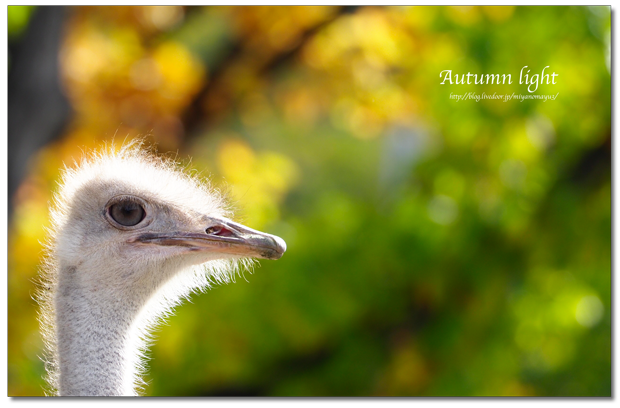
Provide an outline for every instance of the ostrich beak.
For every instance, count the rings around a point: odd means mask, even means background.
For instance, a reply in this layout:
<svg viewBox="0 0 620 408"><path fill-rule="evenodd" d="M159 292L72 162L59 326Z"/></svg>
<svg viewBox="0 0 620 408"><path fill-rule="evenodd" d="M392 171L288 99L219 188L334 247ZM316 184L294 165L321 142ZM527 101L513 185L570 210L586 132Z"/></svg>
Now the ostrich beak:
<svg viewBox="0 0 620 408"><path fill-rule="evenodd" d="M164 246L181 246L193 251L215 252L243 257L251 257L276 260L280 258L286 250L286 242L279 237L255 230L225 218L210 218L205 230L198 232L149 233L142 234L133 241L145 244L152 244Z"/></svg>

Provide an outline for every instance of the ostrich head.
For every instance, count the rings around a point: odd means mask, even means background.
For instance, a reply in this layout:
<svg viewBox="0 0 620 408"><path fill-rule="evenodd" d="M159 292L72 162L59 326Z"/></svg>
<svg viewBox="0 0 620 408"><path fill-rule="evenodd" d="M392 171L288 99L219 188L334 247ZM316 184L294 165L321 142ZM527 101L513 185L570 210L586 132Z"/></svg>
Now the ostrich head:
<svg viewBox="0 0 620 408"><path fill-rule="evenodd" d="M135 145L128 145L116 153L112 149L83 160L76 168L65 170L60 189L55 198L47 259L41 296L43 329L48 345L48 370L50 385L64 395L132 395L140 380L141 364L149 329L176 304L193 291L208 288L212 282L227 282L233 279L240 263L248 264L250 258L279 259L287 247L281 238L254 230L229 220L230 213L218 191L179 169L173 162L160 159L146 153Z"/></svg>

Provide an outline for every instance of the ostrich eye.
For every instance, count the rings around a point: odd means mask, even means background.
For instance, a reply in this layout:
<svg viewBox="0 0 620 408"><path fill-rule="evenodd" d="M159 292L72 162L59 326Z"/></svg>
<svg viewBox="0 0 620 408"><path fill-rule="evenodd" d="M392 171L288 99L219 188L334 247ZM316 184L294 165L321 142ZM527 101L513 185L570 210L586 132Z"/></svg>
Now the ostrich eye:
<svg viewBox="0 0 620 408"><path fill-rule="evenodd" d="M145 212L143 207L139 204L130 200L124 200L110 206L109 211L111 218L119 224L125 226L134 226L141 222L145 217Z"/></svg>

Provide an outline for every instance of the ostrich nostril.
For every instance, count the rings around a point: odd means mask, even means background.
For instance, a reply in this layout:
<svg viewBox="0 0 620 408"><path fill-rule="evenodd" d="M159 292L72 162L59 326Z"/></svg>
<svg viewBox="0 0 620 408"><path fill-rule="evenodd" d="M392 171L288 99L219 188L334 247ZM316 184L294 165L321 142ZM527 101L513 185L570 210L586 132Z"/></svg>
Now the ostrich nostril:
<svg viewBox="0 0 620 408"><path fill-rule="evenodd" d="M205 231L207 234L212 235L217 235L220 229L217 227L208 227Z"/></svg>
<svg viewBox="0 0 620 408"><path fill-rule="evenodd" d="M231 232L231 231L221 226L213 226L206 228L205 232L209 235L213 235L222 236L226 237L235 235Z"/></svg>

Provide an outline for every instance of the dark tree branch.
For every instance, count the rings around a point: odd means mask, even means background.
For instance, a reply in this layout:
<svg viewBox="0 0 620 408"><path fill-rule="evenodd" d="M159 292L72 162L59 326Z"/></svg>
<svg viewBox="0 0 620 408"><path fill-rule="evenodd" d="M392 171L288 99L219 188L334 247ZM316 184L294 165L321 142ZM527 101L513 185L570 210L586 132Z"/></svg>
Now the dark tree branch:
<svg viewBox="0 0 620 408"><path fill-rule="evenodd" d="M228 53L220 62L216 67L212 67L210 74L210 79L205 86L196 96L185 114L184 121L186 128L186 141L198 135L197 128L207 126L212 120L204 115L203 102L209 98L214 92L217 92L218 86L228 69L236 63L242 55L244 48L242 43L239 41L233 44ZM306 44L322 29L344 15L355 13L360 6L343 6L331 17L304 31L301 35L300 41L291 49L275 55L262 66L259 70L258 75L265 77L294 60Z"/></svg>
<svg viewBox="0 0 620 408"><path fill-rule="evenodd" d="M325 20L313 27L307 30L302 34L301 39L295 47L274 57L271 61L264 65L260 72L264 75L267 75L268 73L273 72L290 63L294 60L302 49L304 45L308 43L319 31L344 15L355 13L361 6L342 6L336 14L329 19Z"/></svg>
<svg viewBox="0 0 620 408"><path fill-rule="evenodd" d="M63 24L68 7L57 7L41 6L35 11L21 43L17 46L8 77L8 176L9 214L11 214L14 195L26 172L29 160L39 149L59 136L70 114L70 106L60 87L58 57L61 45Z"/></svg>

